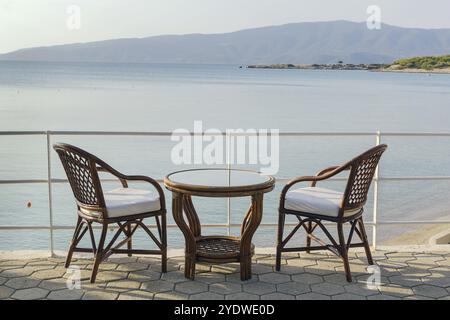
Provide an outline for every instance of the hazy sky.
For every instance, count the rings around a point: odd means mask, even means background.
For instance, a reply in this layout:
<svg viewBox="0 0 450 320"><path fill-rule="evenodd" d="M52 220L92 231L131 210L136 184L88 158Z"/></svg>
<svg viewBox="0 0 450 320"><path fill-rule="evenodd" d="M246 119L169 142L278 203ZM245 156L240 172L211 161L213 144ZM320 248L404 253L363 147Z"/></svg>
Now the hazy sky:
<svg viewBox="0 0 450 320"><path fill-rule="evenodd" d="M28 47L78 42L82 42L125 37L142 37L163 34L204 33L217 33L233 31L246 28L295 22L337 20L365 21L367 17L366 9L370 5L379 5L382 22L405 27L450 28L450 0L314 0L310 1L296 0L70 0L0 0L0 53ZM67 9L71 4L80 7L81 28L71 30L66 26L69 16Z"/></svg>

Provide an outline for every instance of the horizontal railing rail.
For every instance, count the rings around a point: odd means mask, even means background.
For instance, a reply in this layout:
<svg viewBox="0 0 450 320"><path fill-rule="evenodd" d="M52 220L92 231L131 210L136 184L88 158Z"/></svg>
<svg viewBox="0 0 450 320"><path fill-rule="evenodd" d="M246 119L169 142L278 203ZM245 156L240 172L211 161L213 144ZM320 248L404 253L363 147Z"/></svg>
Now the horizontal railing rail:
<svg viewBox="0 0 450 320"><path fill-rule="evenodd" d="M47 147L47 179L0 179L0 185L19 184L48 184L49 225L4 225L0 226L0 230L10 231L31 230L48 230L50 234L50 253L54 255L54 230L71 230L74 226L68 226L54 225L53 210L52 185L56 183L68 183L68 180L64 178L53 178L51 170L51 140L52 136L152 136L169 137L175 133L162 131L155 132L143 131L138 132L128 131L75 131L54 130L50 131L0 131L0 136L41 136L46 137ZM372 226L373 230L373 235L372 244L375 248L377 244L377 227L383 225L419 225L450 224L450 220L378 220L378 205L379 201L378 184L383 181L450 181L450 176L379 176L378 169L373 181L373 212L372 221L365 222L368 226ZM375 138L375 145L381 144L381 137L450 137L450 133L418 132L378 132L278 132L279 137L298 137L303 136L310 137L314 136L335 137L352 137L371 136ZM241 224L231 223L231 213L230 202L228 202L227 215L227 223L209 224L202 224L202 227L209 228L227 228L229 233L231 228L239 228ZM258 133L244 132L234 132L230 133L224 132L220 135L227 136L241 136L258 135ZM177 131L176 135L210 135L217 136L219 133L208 133L200 132L178 133ZM259 227L276 227L277 223L262 222ZM276 177L276 183L285 183L289 181L289 178ZM112 182L117 181L117 179L101 179L105 182ZM176 228L176 224L168 224L167 228ZM336 181L342 181L346 178L332 178ZM160 183L164 182L161 178L156 180ZM294 226L296 224L286 224ZM152 224L148 227L154 227Z"/></svg>

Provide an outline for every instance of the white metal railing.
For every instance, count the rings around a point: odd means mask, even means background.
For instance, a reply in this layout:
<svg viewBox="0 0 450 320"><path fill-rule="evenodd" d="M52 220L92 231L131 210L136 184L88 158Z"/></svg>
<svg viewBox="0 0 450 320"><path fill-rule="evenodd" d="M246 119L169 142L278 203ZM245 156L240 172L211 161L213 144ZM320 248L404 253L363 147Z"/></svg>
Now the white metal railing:
<svg viewBox="0 0 450 320"><path fill-rule="evenodd" d="M70 226L60 226L54 225L53 212L52 185L55 183L67 183L68 179L58 179L52 178L52 171L51 154L52 150L51 141L52 136L64 135L65 136L171 136L173 132L141 132L119 131L0 131L0 136L45 136L46 140L47 164L47 179L27 179L5 180L0 179L0 185L11 184L31 184L35 183L42 184L47 184L48 191L49 225L19 226L10 225L4 226L0 226L0 230L48 230L50 236L49 247L51 255L54 255L54 230L69 230L74 228ZM373 220L365 223L373 227L373 235L372 244L375 248L377 244L377 227L381 225L407 225L440 224L450 224L450 220L408 220L396 221L388 220L378 221L379 185L380 181L450 181L450 176L397 176L393 177L383 176L379 177L379 168L377 168L373 182ZM450 137L450 133L419 133L415 132L403 133L396 133L390 132L382 133L378 131L374 132L280 132L278 136L283 137L289 136L293 137L298 136L344 136L352 137L371 136L375 137L375 145L381 144L381 137ZM220 228L227 228L229 234L232 227L240 227L240 224L231 223L231 208L229 198L227 204L227 224L202 224L202 227L209 228L215 227ZM228 133L222 133L228 140L234 135L249 135L247 133ZM266 223L262 222L259 227L276 227L277 223ZM290 179L276 178L276 183L285 183ZM172 228L177 227L175 224L168 224L167 227ZM102 179L102 181L116 181L112 179ZM202 134L206 133L190 133L190 135ZM344 180L344 178L334 178L334 180ZM158 183L162 183L162 179L158 179ZM227 155L231 154L227 148Z"/></svg>

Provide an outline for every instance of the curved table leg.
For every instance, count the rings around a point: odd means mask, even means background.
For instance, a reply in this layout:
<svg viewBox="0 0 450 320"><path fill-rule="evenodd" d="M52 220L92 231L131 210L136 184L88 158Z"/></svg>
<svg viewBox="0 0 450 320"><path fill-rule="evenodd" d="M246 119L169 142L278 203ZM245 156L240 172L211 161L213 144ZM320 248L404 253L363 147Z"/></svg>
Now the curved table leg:
<svg viewBox="0 0 450 320"><path fill-rule="evenodd" d="M251 248L252 242L252 238L260 223L262 219L263 205L263 193L259 193L252 196L252 202L251 207L248 212L244 220L241 230L240 257L241 280L246 280L251 279L252 275L251 270L252 257Z"/></svg>
<svg viewBox="0 0 450 320"><path fill-rule="evenodd" d="M195 268L196 246L196 238L200 232L200 227L195 210L189 208L186 210L189 205L192 205L191 201L181 194L176 192L172 192L172 209L174 220L184 235L185 241L185 277L189 279L193 280L195 276ZM189 226L185 221L183 215L183 207L185 208L185 212L189 223Z"/></svg>

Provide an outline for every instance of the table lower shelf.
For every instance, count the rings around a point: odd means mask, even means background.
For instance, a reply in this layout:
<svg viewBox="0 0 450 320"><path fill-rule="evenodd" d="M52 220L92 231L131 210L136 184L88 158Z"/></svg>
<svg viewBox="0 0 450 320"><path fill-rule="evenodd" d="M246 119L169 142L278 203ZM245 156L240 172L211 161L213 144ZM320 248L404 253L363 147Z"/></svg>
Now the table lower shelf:
<svg viewBox="0 0 450 320"><path fill-rule="evenodd" d="M218 262L236 262L240 261L240 238L231 236L204 236L196 241L197 249L196 254L197 260L202 261L213 262L217 263ZM255 246L251 243L251 255L253 255Z"/></svg>

